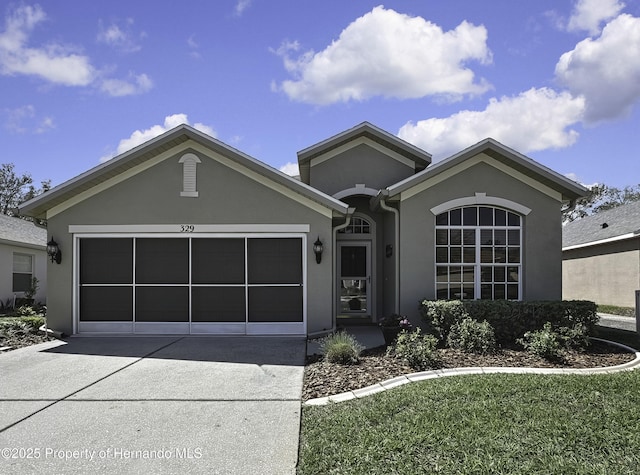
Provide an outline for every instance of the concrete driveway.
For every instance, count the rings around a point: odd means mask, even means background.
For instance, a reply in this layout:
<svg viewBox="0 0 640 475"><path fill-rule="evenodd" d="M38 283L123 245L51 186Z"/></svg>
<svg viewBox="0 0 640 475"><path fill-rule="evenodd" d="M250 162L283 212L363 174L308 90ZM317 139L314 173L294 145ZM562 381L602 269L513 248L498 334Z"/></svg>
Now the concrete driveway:
<svg viewBox="0 0 640 475"><path fill-rule="evenodd" d="M295 474L301 404L300 399L304 367L305 341L301 339L262 337L85 337L47 343L0 354L0 473L86 473L102 470L110 473Z"/></svg>

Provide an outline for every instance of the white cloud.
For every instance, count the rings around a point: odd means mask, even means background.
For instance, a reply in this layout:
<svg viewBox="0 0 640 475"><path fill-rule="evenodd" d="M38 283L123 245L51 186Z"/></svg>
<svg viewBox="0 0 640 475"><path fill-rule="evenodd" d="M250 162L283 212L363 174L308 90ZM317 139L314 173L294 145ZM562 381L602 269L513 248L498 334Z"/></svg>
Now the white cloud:
<svg viewBox="0 0 640 475"><path fill-rule="evenodd" d="M146 36L144 32L138 35L133 32L134 19L128 18L123 21L115 21L107 26L100 19L97 40L102 43L106 44L126 53L131 53L139 51L142 47L138 42L139 38Z"/></svg>
<svg viewBox="0 0 640 475"><path fill-rule="evenodd" d="M46 15L40 6L29 6L23 5L9 12L5 20L5 29L0 34L0 74L7 75L13 75L17 74L38 76L53 83L71 86L85 86L91 84L95 77L96 73L87 56L75 53L68 47L61 44L52 43L38 48L32 48L27 45L30 34L36 26L46 20Z"/></svg>
<svg viewBox="0 0 640 475"><path fill-rule="evenodd" d="M13 109L5 109L7 119L5 123L5 128L11 132L21 134L28 133L41 134L55 128L55 123L53 117L47 116L41 118L37 115L36 108L30 104Z"/></svg>
<svg viewBox="0 0 640 475"><path fill-rule="evenodd" d="M365 100L373 96L403 98L417 98L432 95L444 96L449 99L457 99L466 94L482 94L491 87L483 80L476 81L473 71L464 65L471 60L482 64L491 63L492 56L487 44L487 29L483 26L477 26L464 21L453 30L445 32L438 26L420 17L413 17L379 6L353 22L343 30L338 39L321 52L307 51L295 59L289 58L289 52L299 50L298 42L288 43L276 51L283 57L285 69L296 78L274 86L296 101L318 104Z"/></svg>
<svg viewBox="0 0 640 475"><path fill-rule="evenodd" d="M235 8L235 15L237 16L241 16L245 12L247 8L249 8L252 2L252 0L237 0L237 2Z"/></svg>
<svg viewBox="0 0 640 475"><path fill-rule="evenodd" d="M626 5L618 0L578 0L575 5L568 23L567 28L570 31L588 31L591 35L595 35L599 33L601 23L616 17Z"/></svg>
<svg viewBox="0 0 640 475"><path fill-rule="evenodd" d="M154 125L147 129L134 131L128 138L120 140L117 149L113 152L106 155L100 158L100 162L104 162L112 158L136 147L182 124L192 125L192 127L212 137L216 137L216 131L211 127L201 123L190 124L186 114L181 113L166 116L162 125Z"/></svg>
<svg viewBox="0 0 640 475"><path fill-rule="evenodd" d="M559 93L547 88L537 89L533 88L514 97L492 98L484 111L473 111L465 110L443 119L434 118L406 124L400 129L398 135L403 139L433 154L435 159L440 159L474 144L488 136L524 153L553 148L563 148L571 145L577 140L578 134L575 130L566 130L572 125L580 121L584 111L584 101L581 97L576 98L567 93Z"/></svg>
<svg viewBox="0 0 640 475"><path fill-rule="evenodd" d="M100 85L100 89L110 95L117 97L140 94L147 92L153 88L153 81L145 74L136 75L130 74L129 80L111 79L104 79Z"/></svg>
<svg viewBox="0 0 640 475"><path fill-rule="evenodd" d="M607 24L599 38L593 39L589 38L579 42L573 50L563 54L557 63L555 71L557 79L575 95L584 95L586 102L586 120L592 122L620 117L629 113L632 107L640 98L640 44L640 19L626 14L622 14Z"/></svg>
<svg viewBox="0 0 640 475"><path fill-rule="evenodd" d="M279 168L280 171L290 176L299 176L299 170L298 163L290 162L289 162Z"/></svg>

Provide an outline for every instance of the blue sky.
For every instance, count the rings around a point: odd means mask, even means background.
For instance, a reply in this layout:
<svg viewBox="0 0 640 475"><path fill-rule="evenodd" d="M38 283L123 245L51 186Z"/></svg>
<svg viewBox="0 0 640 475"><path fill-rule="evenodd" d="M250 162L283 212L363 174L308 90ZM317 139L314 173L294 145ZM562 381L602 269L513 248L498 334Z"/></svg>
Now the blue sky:
<svg viewBox="0 0 640 475"><path fill-rule="evenodd" d="M488 0L360 1L326 0L321 2L306 0L127 1L45 0L38 3L23 2L0 3L0 163L14 163L18 172L29 172L37 182L50 178L55 186L182 122L187 123L274 167L290 173L295 172L296 152L366 120L434 154L435 162L490 136L582 184L603 183L617 187L639 184L638 151L640 147L640 0Z"/></svg>

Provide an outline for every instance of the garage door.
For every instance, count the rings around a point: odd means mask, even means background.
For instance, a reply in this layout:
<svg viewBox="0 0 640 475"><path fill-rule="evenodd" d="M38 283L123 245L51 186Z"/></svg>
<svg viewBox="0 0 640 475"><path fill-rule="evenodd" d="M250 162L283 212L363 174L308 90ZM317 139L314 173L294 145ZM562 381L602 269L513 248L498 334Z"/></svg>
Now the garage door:
<svg viewBox="0 0 640 475"><path fill-rule="evenodd" d="M186 237L84 237L78 239L78 278L77 319L79 332L178 334L305 334L305 304L303 236L267 236Z"/></svg>

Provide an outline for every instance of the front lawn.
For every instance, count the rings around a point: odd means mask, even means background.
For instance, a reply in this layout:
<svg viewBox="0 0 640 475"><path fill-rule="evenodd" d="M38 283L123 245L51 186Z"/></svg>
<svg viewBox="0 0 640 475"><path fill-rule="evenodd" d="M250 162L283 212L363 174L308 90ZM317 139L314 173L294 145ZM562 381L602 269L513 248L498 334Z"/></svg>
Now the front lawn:
<svg viewBox="0 0 640 475"><path fill-rule="evenodd" d="M591 474L595 473L636 474L640 461L640 370L591 376L569 375L508 375L504 374L457 376L411 384L358 400L325 406L303 408L299 468L301 474L335 473L356 474L423 473L507 473L512 474L553 473ZM606 330L606 337L624 342L638 348L638 335Z"/></svg>

